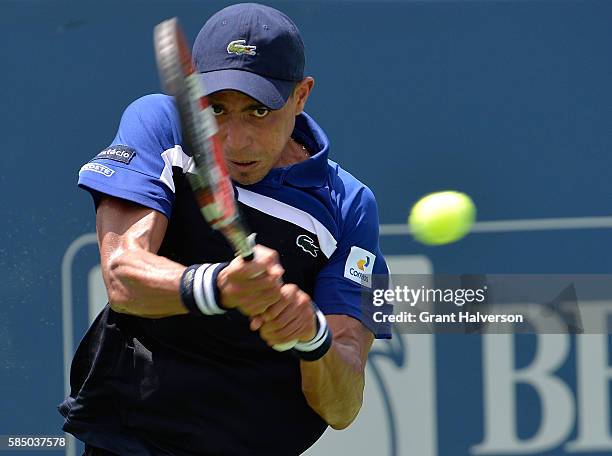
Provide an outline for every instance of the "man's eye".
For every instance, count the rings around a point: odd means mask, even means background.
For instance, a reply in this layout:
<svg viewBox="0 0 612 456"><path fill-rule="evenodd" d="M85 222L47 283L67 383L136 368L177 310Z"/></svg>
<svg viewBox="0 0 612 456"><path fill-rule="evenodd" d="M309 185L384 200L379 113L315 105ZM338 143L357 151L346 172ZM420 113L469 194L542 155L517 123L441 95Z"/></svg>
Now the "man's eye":
<svg viewBox="0 0 612 456"><path fill-rule="evenodd" d="M256 108L258 109L254 109L253 112L254 116L258 118L262 118L268 115L270 111L269 109L265 108Z"/></svg>
<svg viewBox="0 0 612 456"><path fill-rule="evenodd" d="M214 115L217 116L221 115L224 111L222 106L218 105L212 105L211 107Z"/></svg>

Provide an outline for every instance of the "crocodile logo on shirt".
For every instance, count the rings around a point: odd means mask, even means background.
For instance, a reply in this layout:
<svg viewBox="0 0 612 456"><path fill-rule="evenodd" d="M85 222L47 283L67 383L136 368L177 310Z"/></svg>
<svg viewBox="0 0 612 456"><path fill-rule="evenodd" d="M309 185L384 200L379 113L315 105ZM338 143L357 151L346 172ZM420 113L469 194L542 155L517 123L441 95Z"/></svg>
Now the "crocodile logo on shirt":
<svg viewBox="0 0 612 456"><path fill-rule="evenodd" d="M227 52L231 54L242 55L248 55L252 56L256 55L256 46L248 45L246 44L246 40L243 39L239 40L235 40L230 42L227 47Z"/></svg>
<svg viewBox="0 0 612 456"><path fill-rule="evenodd" d="M317 257L318 252L320 248L315 244L313 239L306 235L301 235L296 238L296 244L305 252L309 254L314 257Z"/></svg>

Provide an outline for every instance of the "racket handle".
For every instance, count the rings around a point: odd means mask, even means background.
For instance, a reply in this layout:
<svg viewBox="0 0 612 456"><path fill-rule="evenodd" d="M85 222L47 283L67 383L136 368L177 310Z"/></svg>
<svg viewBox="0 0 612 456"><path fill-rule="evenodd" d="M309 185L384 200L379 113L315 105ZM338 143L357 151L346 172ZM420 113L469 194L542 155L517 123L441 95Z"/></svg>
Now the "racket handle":
<svg viewBox="0 0 612 456"><path fill-rule="evenodd" d="M246 241L247 246L248 246L246 250L248 253L242 257L244 261L252 261L254 258L254 250L256 243L255 239L256 235L256 233L251 233L251 234L247 236Z"/></svg>
<svg viewBox="0 0 612 456"><path fill-rule="evenodd" d="M242 257L244 261L252 261L254 258L254 253L255 239L256 233L251 233L247 238L247 243L251 246L250 251L252 252L248 255ZM287 351L293 348L298 342L298 340L295 340L280 344L275 344L272 348L277 351L282 352Z"/></svg>
<svg viewBox="0 0 612 456"><path fill-rule="evenodd" d="M275 350L281 352L287 351L293 349L298 342L298 340L294 340L292 341L280 344L277 344L272 347Z"/></svg>

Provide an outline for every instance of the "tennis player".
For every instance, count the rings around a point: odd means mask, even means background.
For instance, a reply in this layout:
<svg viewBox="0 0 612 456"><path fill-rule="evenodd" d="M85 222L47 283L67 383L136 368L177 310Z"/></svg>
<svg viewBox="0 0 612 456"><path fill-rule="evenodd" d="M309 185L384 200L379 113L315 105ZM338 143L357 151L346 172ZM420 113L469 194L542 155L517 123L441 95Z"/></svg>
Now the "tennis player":
<svg viewBox="0 0 612 456"><path fill-rule="evenodd" d="M59 408L65 419L64 429L86 443L86 455L298 455L312 445L328 426L342 430L356 418L362 404L366 359L374 337L389 337L388 327L374 327L370 308L362 303L362 294L371 291L373 275L389 274L379 247L377 205L371 191L329 158L330 146L324 131L303 111L315 81L304 75L304 46L297 27L284 13L258 4L236 4L217 12L202 27L193 47L194 61L206 86L221 133L223 149L244 219L257 236L256 259L250 263L236 257L223 237L204 222L186 179L193 165L189 150L183 148L178 115L171 97L151 94L137 100L125 109L114 141L80 169L79 186L93 194L102 270L110 302L89 328L74 357L71 370L71 392ZM299 340L295 348L280 353L271 346Z"/></svg>

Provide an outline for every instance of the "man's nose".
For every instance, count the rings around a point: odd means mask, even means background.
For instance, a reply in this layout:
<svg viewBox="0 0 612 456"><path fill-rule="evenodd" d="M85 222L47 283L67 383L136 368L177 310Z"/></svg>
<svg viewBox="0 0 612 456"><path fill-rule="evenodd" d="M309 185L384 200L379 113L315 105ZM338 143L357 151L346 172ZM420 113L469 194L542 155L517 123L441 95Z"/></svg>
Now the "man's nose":
<svg viewBox="0 0 612 456"><path fill-rule="evenodd" d="M234 151L240 151L251 146L251 139L248 130L240 120L236 119L227 119L220 127L224 145L228 149Z"/></svg>

